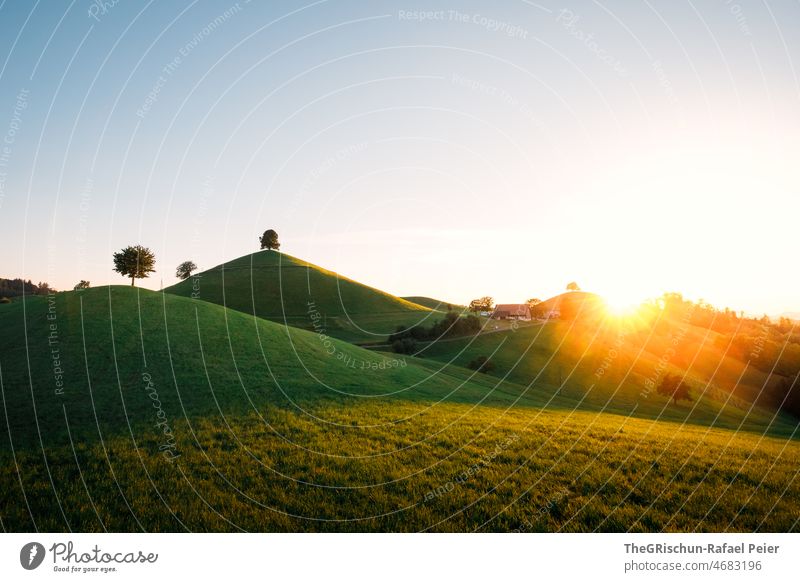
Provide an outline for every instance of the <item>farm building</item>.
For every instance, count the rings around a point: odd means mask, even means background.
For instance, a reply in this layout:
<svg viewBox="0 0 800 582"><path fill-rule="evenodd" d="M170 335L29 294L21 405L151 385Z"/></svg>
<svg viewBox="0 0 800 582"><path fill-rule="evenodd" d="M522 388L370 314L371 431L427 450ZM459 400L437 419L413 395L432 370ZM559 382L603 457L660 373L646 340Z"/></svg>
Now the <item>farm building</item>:
<svg viewBox="0 0 800 582"><path fill-rule="evenodd" d="M493 319L512 319L524 321L529 321L532 319L530 307L526 304L500 304L496 306L492 316Z"/></svg>

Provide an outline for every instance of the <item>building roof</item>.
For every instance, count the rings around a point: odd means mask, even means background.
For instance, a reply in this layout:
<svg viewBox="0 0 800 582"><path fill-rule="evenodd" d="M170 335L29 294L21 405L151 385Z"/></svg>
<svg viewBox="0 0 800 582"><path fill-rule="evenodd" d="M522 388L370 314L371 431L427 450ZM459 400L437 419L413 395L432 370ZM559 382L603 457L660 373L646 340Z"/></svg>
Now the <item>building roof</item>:
<svg viewBox="0 0 800 582"><path fill-rule="evenodd" d="M529 304L500 304L496 305L494 312L497 313L503 313L509 316L530 316L531 314Z"/></svg>

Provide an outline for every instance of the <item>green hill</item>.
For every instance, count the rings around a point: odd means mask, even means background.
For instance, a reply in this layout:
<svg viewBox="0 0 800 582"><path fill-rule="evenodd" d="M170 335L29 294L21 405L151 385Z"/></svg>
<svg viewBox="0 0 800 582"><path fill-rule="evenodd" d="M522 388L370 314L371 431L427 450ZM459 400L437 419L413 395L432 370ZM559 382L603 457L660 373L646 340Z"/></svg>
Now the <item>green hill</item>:
<svg viewBox="0 0 800 582"><path fill-rule="evenodd" d="M167 293L188 297L194 297L266 319L283 323L303 329L320 331L328 335L350 341L374 341L383 339L400 325L411 326L427 320L433 315L430 309L399 298L288 255L274 251L260 251L217 266L165 289Z"/></svg>
<svg viewBox="0 0 800 582"><path fill-rule="evenodd" d="M458 305L428 297L420 296L412 296L408 297L402 297L402 299L412 303L426 307L433 310L442 311L446 311L449 309L464 309L464 306Z"/></svg>
<svg viewBox="0 0 800 582"><path fill-rule="evenodd" d="M800 443L785 438L785 427L749 416L739 432L690 423L644 420L606 412L568 394L556 394L437 362L382 354L198 300L121 286L35 297L0 306L0 390L5 428L0 429L0 513L5 531L473 531L625 531L748 530L790 531L797 526L800 492L794 478ZM735 426L742 417L725 410L718 426Z"/></svg>
<svg viewBox="0 0 800 582"><path fill-rule="evenodd" d="M358 402L367 397L417 401L502 402L513 400L528 405L545 403L517 386L499 390L496 380L453 367L444 371L426 361L373 352L330 337L257 318L207 302L123 286L111 286L19 300L0 309L0 324L4 332L0 348L0 372L7 387L13 387L7 406L15 441L35 444L44 429L49 437L68 435L56 429L63 424L64 406L69 414L73 436L88 441L98 437L98 422L103 432L127 434L129 422L149 422L152 410L145 386L152 383L175 415L188 418L227 413L259 412L267 405L294 409L334 402Z"/></svg>

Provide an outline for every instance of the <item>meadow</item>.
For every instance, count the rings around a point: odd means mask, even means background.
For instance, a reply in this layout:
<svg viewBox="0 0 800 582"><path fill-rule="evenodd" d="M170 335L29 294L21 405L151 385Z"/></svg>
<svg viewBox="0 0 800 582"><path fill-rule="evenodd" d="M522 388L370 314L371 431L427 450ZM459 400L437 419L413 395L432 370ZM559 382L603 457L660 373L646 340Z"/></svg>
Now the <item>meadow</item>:
<svg viewBox="0 0 800 582"><path fill-rule="evenodd" d="M797 531L800 508L797 468L800 442L605 414L449 404L432 405L398 401L389 406L379 401L309 408L302 412L277 408L235 417L184 419L175 422L180 457L169 462L153 452L160 442L142 427L131 436L115 436L100 442L48 447L44 466L42 451L24 450L2 465L2 525L7 530L88 531L525 531L530 532Z"/></svg>
<svg viewBox="0 0 800 582"><path fill-rule="evenodd" d="M112 286L21 299L0 306L0 385L4 425L0 431L0 526L7 531L798 531L800 447L794 418L759 406L732 404L721 393L698 393L694 402L674 405L660 395L641 398L642 383L657 362L657 342L635 363L628 349L620 349L613 329L602 326L578 333L568 322L549 322L431 344L416 357L364 349L317 329L300 329L247 313L245 292L241 311L182 294ZM388 318L400 301L357 285L351 291L371 296L375 318ZM317 281L319 312L336 303L336 274ZM471 357L489 352L499 367L489 375L464 367ZM307 294L295 291L286 307L303 310ZM406 315L431 317L438 313L410 303ZM680 367L691 354L687 347L669 365ZM707 367L688 368L699 384ZM723 359L718 368L734 374L736 364ZM683 334L688 346L697 346L692 329ZM302 266L286 275L306 281ZM202 274L201 287L217 275ZM615 346L619 353L609 361L608 350ZM262 282L280 294L283 286Z"/></svg>

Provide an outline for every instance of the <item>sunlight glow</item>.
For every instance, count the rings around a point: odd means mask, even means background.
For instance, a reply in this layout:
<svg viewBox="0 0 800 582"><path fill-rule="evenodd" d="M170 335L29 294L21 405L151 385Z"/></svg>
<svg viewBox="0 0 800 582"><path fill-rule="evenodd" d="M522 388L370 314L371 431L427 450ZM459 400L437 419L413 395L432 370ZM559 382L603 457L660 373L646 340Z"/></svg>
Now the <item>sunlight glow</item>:
<svg viewBox="0 0 800 582"><path fill-rule="evenodd" d="M622 292L603 295L603 299L609 314L618 317L622 317L634 315L638 312L643 302L643 299L634 297L628 293Z"/></svg>

